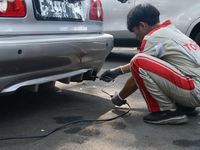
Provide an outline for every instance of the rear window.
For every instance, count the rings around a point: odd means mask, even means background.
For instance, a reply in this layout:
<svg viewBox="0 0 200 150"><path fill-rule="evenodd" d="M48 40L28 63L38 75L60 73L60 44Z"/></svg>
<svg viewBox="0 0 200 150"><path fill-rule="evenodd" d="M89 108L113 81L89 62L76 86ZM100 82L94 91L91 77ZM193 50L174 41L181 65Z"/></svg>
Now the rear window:
<svg viewBox="0 0 200 150"><path fill-rule="evenodd" d="M84 19L84 15L85 13L83 12L84 10L82 6L82 4L83 2L79 0L33 0L34 11L36 19L39 20L52 20L71 21L83 21Z"/></svg>

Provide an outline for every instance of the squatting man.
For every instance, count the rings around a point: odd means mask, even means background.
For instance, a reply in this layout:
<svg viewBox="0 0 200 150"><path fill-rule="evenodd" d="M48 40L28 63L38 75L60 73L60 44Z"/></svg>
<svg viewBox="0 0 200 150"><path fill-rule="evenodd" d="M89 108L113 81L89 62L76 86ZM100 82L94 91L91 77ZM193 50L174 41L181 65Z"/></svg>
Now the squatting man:
<svg viewBox="0 0 200 150"><path fill-rule="evenodd" d="M148 106L149 114L143 117L144 122L156 124L181 124L187 122L189 115L196 116L198 115L198 108L200 105L200 47L191 39L182 33L168 20L161 24L159 18L160 12L153 6L149 4L140 4L131 10L127 16L127 27L130 32L134 32L136 36L141 42L140 52L133 57L129 64L108 70L105 71L101 76L101 80L108 82L120 75L131 72L132 76L128 79L120 92L116 92L112 98L113 103L118 106L125 104L125 99L134 92L139 89Z"/></svg>

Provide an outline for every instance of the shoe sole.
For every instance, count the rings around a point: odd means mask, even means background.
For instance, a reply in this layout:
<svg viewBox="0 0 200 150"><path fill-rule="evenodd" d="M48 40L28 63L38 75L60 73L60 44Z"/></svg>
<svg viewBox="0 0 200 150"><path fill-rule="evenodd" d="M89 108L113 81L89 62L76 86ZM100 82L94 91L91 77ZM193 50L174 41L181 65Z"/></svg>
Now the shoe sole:
<svg viewBox="0 0 200 150"><path fill-rule="evenodd" d="M163 120L157 121L143 120L144 122L154 124L164 125L167 124L182 124L187 122L188 120L187 116L185 115L181 116L176 117L178 116L175 117Z"/></svg>

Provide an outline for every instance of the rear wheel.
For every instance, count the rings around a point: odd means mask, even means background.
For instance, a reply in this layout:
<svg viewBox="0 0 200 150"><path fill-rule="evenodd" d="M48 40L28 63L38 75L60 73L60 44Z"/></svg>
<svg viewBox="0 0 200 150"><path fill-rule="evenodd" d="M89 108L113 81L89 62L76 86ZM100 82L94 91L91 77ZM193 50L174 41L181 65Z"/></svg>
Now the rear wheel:
<svg viewBox="0 0 200 150"><path fill-rule="evenodd" d="M199 33L195 36L194 40L199 46L200 44L200 32L197 32Z"/></svg>

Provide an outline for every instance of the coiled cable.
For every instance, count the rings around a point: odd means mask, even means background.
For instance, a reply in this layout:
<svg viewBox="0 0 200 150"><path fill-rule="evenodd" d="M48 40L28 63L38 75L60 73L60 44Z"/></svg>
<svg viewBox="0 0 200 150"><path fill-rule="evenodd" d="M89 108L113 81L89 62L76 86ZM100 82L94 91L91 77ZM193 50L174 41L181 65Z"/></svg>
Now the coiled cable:
<svg viewBox="0 0 200 150"><path fill-rule="evenodd" d="M0 138L0 141L6 140L19 139L25 139L38 138L42 138L46 137L59 130L63 128L72 124L74 124L84 122L101 122L110 121L118 118L123 116L127 114L131 109L130 105L126 102L125 104L128 106L128 110L125 112L121 114L111 118L105 119L90 119L78 120L72 121L61 126L56 128L51 131L47 133L42 135L30 136L18 136L10 137ZM101 89L103 93L104 93L110 96L111 98L112 96L112 95L105 91L104 88L112 85L115 83L113 79L113 84L106 86L105 86Z"/></svg>

